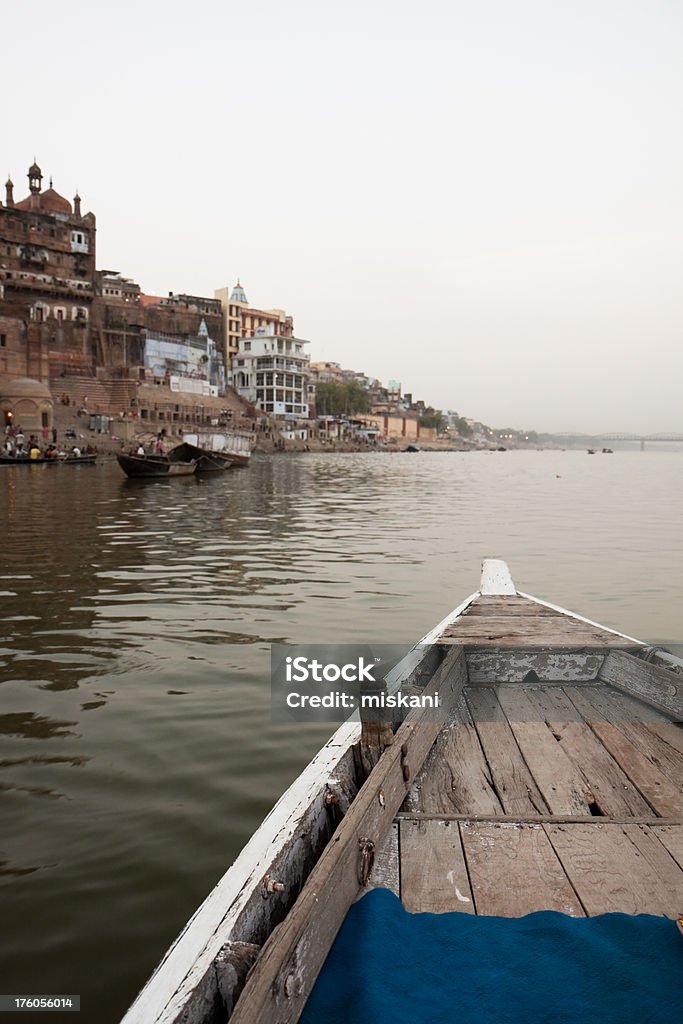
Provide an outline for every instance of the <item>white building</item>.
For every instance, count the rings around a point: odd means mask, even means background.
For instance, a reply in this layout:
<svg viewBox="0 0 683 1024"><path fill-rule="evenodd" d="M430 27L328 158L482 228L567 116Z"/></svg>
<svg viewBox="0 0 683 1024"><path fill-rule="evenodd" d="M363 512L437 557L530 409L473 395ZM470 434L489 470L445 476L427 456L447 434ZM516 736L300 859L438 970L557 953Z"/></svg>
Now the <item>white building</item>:
<svg viewBox="0 0 683 1024"><path fill-rule="evenodd" d="M222 355L209 335L206 323L202 318L196 337L188 336L172 336L150 330L144 330L144 364L156 380L166 380L170 378L175 381L174 390L186 390L206 394L211 392L206 389L213 387L217 393L225 391L225 372ZM201 382L206 383L207 388L196 386ZM186 388L181 387L183 381L189 382Z"/></svg>
<svg viewBox="0 0 683 1024"><path fill-rule="evenodd" d="M232 383L237 392L265 414L293 419L308 418L308 404L309 356L303 349L309 342L293 337L285 337L276 333L272 325L256 328L253 337L239 339L239 350L232 360Z"/></svg>

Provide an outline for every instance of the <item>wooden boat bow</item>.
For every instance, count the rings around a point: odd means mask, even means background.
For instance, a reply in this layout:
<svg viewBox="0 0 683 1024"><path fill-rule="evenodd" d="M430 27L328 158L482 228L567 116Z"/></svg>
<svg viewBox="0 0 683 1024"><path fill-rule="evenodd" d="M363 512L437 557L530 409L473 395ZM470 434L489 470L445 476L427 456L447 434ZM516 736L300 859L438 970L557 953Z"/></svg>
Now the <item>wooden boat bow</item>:
<svg viewBox="0 0 683 1024"><path fill-rule="evenodd" d="M237 1024L280 1024L296 1022L351 902L375 885L391 888L409 910L519 916L544 908L579 917L613 911L679 916L683 906L683 730L683 678L675 659L652 651L642 642L517 590L504 561L485 560L480 588L430 631L386 677L389 692L408 688L442 697L441 718L415 710L395 729L373 729L354 718L344 723L273 809L240 856L187 925L125 1017L125 1024L204 1024L221 1019Z"/></svg>

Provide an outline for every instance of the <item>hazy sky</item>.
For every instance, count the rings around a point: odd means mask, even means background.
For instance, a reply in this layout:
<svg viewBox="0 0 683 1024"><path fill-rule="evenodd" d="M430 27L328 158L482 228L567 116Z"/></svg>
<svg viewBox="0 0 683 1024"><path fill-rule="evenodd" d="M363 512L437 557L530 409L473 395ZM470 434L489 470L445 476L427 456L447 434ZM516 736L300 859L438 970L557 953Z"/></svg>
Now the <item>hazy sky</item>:
<svg viewBox="0 0 683 1024"><path fill-rule="evenodd" d="M252 305L287 309L315 359L329 359L383 379L396 378L417 397L500 426L551 429L683 431L682 156L683 4L674 0L421 0L350 0L332 5L321 0L275 0L91 3L36 0L4 12L2 151L18 197L26 193L26 170L34 155L59 192L71 197L76 187L98 219L98 266L133 276L148 293L179 291L209 295L240 277Z"/></svg>

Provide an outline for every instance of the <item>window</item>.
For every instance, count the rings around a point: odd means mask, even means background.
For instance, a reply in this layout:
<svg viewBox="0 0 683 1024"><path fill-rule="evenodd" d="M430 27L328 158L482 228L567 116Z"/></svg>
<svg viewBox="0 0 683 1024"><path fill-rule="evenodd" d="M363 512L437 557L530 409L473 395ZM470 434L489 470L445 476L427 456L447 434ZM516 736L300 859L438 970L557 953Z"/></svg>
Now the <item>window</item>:
<svg viewBox="0 0 683 1024"><path fill-rule="evenodd" d="M244 351L248 351L247 352L251 351L251 342L249 342L245 341L244 346Z"/></svg>
<svg viewBox="0 0 683 1024"><path fill-rule="evenodd" d="M0 347L6 347L6 334L2 333L0 335Z"/></svg>

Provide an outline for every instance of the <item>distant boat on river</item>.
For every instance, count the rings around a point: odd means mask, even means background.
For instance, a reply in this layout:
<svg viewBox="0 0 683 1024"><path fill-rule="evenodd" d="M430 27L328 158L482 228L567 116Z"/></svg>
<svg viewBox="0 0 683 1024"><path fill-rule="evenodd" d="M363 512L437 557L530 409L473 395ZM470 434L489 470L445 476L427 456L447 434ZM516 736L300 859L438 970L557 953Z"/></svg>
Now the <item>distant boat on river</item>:
<svg viewBox="0 0 683 1024"><path fill-rule="evenodd" d="M50 456L41 455L32 459L29 454L15 455L4 455L0 456L0 465L12 466L17 465L94 465L96 462L96 455L91 453L75 455L72 452L60 455Z"/></svg>
<svg viewBox="0 0 683 1024"><path fill-rule="evenodd" d="M184 433L183 442L200 449L204 456L209 456L214 459L222 460L233 466L249 466L253 445L253 438L250 433L232 432L195 431Z"/></svg>
<svg viewBox="0 0 683 1024"><path fill-rule="evenodd" d="M188 461L174 460L171 453L167 455L130 455L119 453L116 460L128 477L135 478L152 478L157 479L175 476L182 476L194 474L197 468L198 460L194 459Z"/></svg>

